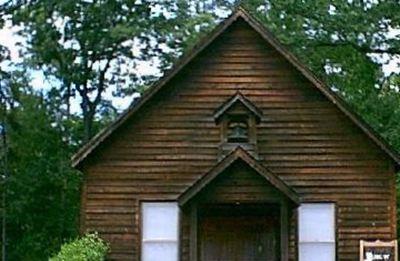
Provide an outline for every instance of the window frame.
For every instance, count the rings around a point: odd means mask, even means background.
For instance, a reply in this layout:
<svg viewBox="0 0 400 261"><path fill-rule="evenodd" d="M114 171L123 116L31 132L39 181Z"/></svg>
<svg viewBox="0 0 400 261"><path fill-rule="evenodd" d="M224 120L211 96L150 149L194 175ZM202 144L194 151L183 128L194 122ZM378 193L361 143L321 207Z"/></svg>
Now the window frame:
<svg viewBox="0 0 400 261"><path fill-rule="evenodd" d="M137 253L138 253L138 260L143 261L143 248L145 244L144 233L144 213L143 208L144 204L153 203L175 203L177 207L177 240L161 239L154 239L146 240L147 242L160 243L176 243L177 251L177 257L176 261L180 261L181 232L181 217L182 213L178 202L173 200L158 200L150 199L148 200L144 199L139 201L138 208L139 209L138 222L139 245Z"/></svg>
<svg viewBox="0 0 400 261"><path fill-rule="evenodd" d="M305 244L333 244L334 246L334 255L335 255L333 260L337 261L338 259L338 221L337 214L338 216L337 206L336 202L332 201L310 201L306 202L302 202L298 207L296 213L297 219L296 226L297 224L296 234L297 256L297 260L301 261L300 258L300 246L302 243ZM334 235L333 236L334 242L323 241L319 242L315 241L307 241L301 242L300 237L300 209L301 205L305 205L308 204L310 205L315 204L323 204L328 205L328 204L332 205L333 211L333 223L334 227L333 230Z"/></svg>

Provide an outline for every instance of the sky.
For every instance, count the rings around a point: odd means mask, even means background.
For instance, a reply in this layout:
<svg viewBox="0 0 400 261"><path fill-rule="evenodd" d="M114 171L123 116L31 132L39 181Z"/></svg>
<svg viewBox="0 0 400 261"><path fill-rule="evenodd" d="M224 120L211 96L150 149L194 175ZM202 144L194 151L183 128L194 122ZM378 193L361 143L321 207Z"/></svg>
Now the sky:
<svg viewBox="0 0 400 261"><path fill-rule="evenodd" d="M19 48L17 45L18 42L23 42L24 39L15 34L17 28L12 28L10 23L6 23L6 27L0 30L0 44L6 46L10 51L12 63L17 63L23 61L19 54ZM374 56L377 60L388 63L382 64L382 68L385 75L389 75L392 73L400 73L400 56L393 58L386 56ZM142 75L160 75L161 73L158 69L158 64L156 60L150 61L143 61L139 63L135 69L135 73ZM32 86L38 90L45 90L55 83L51 82L39 71L31 71ZM105 97L112 101L113 105L120 111L126 109L130 104L134 97L117 98L112 95L114 90L111 88L106 91ZM74 99L72 106L72 111L76 113L80 113L79 103L79 99ZM400 29L390 31L389 37L393 37L400 36ZM9 68L9 65L4 63L0 63L1 68ZM4 3L7 0L0 0L0 4ZM133 45L133 50L136 48Z"/></svg>

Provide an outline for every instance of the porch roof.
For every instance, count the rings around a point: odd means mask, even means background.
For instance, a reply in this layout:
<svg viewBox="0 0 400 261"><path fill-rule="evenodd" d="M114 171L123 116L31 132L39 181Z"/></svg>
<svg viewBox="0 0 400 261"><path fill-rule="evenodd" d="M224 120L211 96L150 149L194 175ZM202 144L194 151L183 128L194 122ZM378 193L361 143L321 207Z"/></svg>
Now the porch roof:
<svg viewBox="0 0 400 261"><path fill-rule="evenodd" d="M240 160L247 164L251 168L264 178L269 183L283 194L289 199L297 206L300 202L300 198L298 194L288 185L281 179L276 175L262 165L253 157L245 150L239 146L214 166L203 176L188 188L180 195L178 199L179 205L183 206L187 203L205 188L217 177L225 170L229 167L234 163Z"/></svg>

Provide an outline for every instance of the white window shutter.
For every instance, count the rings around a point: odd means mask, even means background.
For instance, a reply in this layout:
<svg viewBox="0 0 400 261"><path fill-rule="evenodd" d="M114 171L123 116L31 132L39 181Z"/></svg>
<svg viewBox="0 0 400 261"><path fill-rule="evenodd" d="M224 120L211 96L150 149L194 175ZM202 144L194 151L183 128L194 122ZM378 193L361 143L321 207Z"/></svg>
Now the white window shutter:
<svg viewBox="0 0 400 261"><path fill-rule="evenodd" d="M335 261L335 208L334 204L328 203L308 203L306 204L302 204L299 208L298 216L299 232L299 261Z"/></svg>
<svg viewBox="0 0 400 261"><path fill-rule="evenodd" d="M178 261L178 250L179 208L176 202L147 202L142 204L142 261L156 261L160 260L171 261Z"/></svg>

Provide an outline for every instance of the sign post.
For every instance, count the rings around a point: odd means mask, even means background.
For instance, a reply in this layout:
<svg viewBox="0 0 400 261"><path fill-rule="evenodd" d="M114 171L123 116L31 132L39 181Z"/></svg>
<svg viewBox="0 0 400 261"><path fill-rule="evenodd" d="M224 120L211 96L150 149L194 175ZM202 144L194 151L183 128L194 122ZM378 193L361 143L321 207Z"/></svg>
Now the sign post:
<svg viewBox="0 0 400 261"><path fill-rule="evenodd" d="M376 241L368 241L360 240L360 261L398 261L398 251L397 240L386 242L378 240Z"/></svg>

